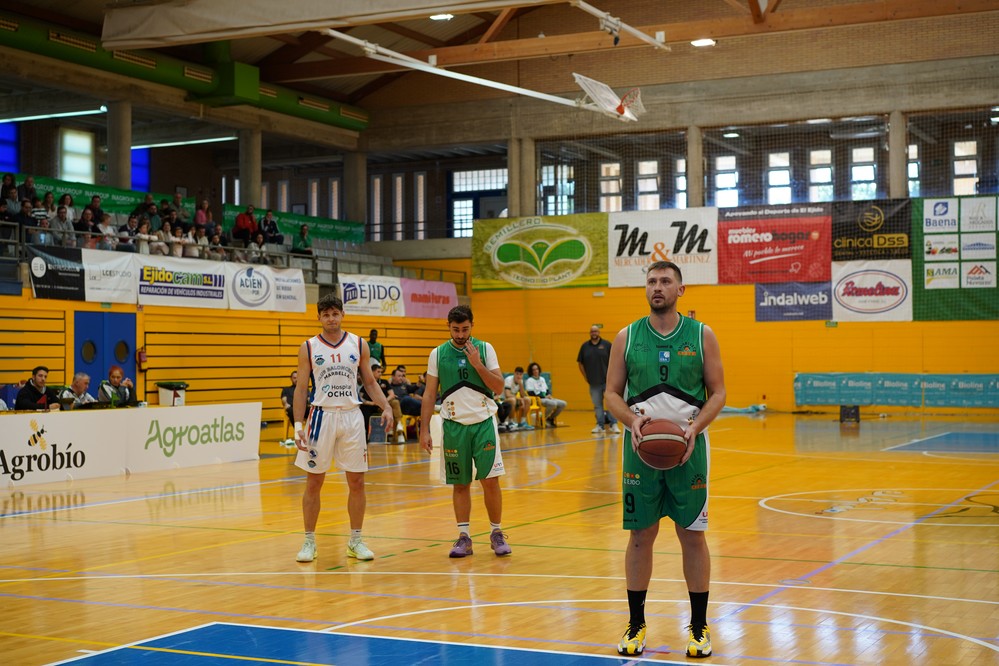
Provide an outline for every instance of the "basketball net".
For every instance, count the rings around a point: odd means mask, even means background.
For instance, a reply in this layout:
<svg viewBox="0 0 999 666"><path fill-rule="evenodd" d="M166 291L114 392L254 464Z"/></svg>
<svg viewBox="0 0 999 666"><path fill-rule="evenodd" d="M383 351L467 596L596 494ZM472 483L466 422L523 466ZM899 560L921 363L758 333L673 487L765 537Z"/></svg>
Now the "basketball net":
<svg viewBox="0 0 999 666"><path fill-rule="evenodd" d="M619 115L624 115L627 108L637 117L644 114L646 110L641 100L641 96L640 89L636 87L627 92L621 98L616 110Z"/></svg>

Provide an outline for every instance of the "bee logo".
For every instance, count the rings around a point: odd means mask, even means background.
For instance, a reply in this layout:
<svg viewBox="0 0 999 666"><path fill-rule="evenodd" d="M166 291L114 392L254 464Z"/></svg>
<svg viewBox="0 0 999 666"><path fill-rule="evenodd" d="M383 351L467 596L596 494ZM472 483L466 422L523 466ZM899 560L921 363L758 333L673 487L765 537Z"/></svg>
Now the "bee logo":
<svg viewBox="0 0 999 666"><path fill-rule="evenodd" d="M33 432L31 436L28 439L28 446L38 446L41 450L45 450L47 446L47 442L43 436L45 432L44 426L40 428L36 420L32 419L30 422L30 426Z"/></svg>

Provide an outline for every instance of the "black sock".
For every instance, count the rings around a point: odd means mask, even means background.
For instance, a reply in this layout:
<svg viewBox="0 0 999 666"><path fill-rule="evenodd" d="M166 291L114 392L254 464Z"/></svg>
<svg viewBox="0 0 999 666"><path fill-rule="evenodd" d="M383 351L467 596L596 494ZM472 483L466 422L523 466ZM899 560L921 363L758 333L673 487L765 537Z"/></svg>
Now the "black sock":
<svg viewBox="0 0 999 666"><path fill-rule="evenodd" d="M699 630L707 626L706 617L706 612L708 601L709 592L689 592L691 611L691 626L695 633L699 635Z"/></svg>
<svg viewBox="0 0 999 666"><path fill-rule="evenodd" d="M635 591L631 590L627 590L628 601L630 614L629 624L636 626L645 623L644 607L647 593L647 590Z"/></svg>

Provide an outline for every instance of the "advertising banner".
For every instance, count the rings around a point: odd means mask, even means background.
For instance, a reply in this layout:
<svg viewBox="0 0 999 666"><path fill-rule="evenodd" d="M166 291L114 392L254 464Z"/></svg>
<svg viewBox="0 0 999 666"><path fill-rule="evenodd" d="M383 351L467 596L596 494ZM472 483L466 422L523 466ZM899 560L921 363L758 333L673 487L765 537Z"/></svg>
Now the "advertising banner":
<svg viewBox="0 0 999 666"><path fill-rule="evenodd" d="M912 321L912 262L908 260L866 261L833 262L832 270L833 319L837 321Z"/></svg>
<svg viewBox="0 0 999 666"><path fill-rule="evenodd" d="M967 408L976 407L999 408L999 375L991 374L819 373L797 373L794 382L795 402L797 406L814 405L859 405L961 407Z"/></svg>
<svg viewBox="0 0 999 666"><path fill-rule="evenodd" d="M914 199L912 205L913 275L913 312L915 320L978 320L999 318L999 282L997 278L997 197L993 195L936 199Z"/></svg>
<svg viewBox="0 0 999 666"><path fill-rule="evenodd" d="M224 263L228 294L228 308L235 310L279 311L290 312L304 312L306 308L305 287L304 278L301 269L280 269L265 265L229 263Z"/></svg>
<svg viewBox="0 0 999 666"><path fill-rule="evenodd" d="M133 255L140 268L138 272L138 302L142 305L159 305L225 309L229 306L226 289L225 263L219 262L188 260L170 257L149 255Z"/></svg>
<svg viewBox="0 0 999 666"><path fill-rule="evenodd" d="M723 284L800 282L827 282L830 278L831 245L831 215L829 204L816 204L719 209L718 227L719 247L719 282Z"/></svg>
<svg viewBox="0 0 999 666"><path fill-rule="evenodd" d="M35 188L41 198L45 192L52 191L57 202L63 194L69 194L73 199L73 204L78 212L90 204L93 196L101 196L101 208L107 213L131 213L144 199L147 193L98 185L74 182L39 176L35 176ZM193 215L197 200L193 197L185 197L182 201L183 206ZM157 204L165 198L173 205L173 194L154 194L154 199ZM22 183L27 174L17 174L17 182Z"/></svg>
<svg viewBox="0 0 999 666"><path fill-rule="evenodd" d="M777 321L832 320L832 300L830 282L822 283L755 284L756 308L756 321Z"/></svg>
<svg viewBox="0 0 999 666"><path fill-rule="evenodd" d="M924 402L926 406L986 407L991 408L999 407L999 391L997 387L999 375L977 375L961 374L943 375L924 375L922 383Z"/></svg>
<svg viewBox="0 0 999 666"><path fill-rule="evenodd" d="M300 233L300 227L304 224L309 225L309 236L314 239L319 238L331 240L341 240L353 243L360 244L365 242L364 229L364 223L305 216L284 212L272 211L280 231L284 236L285 243L290 245L293 237ZM234 225L236 216L246 210L246 206L237 206L227 204L223 206L223 227L231 231ZM259 225L267 210L261 209L256 209L255 215Z"/></svg>
<svg viewBox="0 0 999 666"><path fill-rule="evenodd" d="M449 310L458 304L456 284L448 282L429 281L401 278L401 285L404 301L404 310L407 317L437 318L445 319Z"/></svg>
<svg viewBox="0 0 999 666"><path fill-rule="evenodd" d="M645 286L645 270L649 264L663 260L672 261L680 267L685 285L718 284L717 228L718 224L718 208L676 209L619 213L610 213L607 224L608 284L612 287Z"/></svg>
<svg viewBox="0 0 999 666"><path fill-rule="evenodd" d="M831 405L844 404L839 401L839 386L838 373L795 373L794 384L795 403L797 406L812 405Z"/></svg>
<svg viewBox="0 0 999 666"><path fill-rule="evenodd" d="M589 213L566 216L548 216L476 221L473 228L472 249L472 290L533 289L607 285L607 213Z"/></svg>
<svg viewBox="0 0 999 666"><path fill-rule="evenodd" d="M918 374L883 373L875 376L873 391L873 404L891 406L922 406L922 375Z"/></svg>
<svg viewBox="0 0 999 666"><path fill-rule="evenodd" d="M910 199L898 200L846 201L832 203L832 261L837 262L864 260L911 259L910 236L911 227L910 210Z"/></svg>
<svg viewBox="0 0 999 666"><path fill-rule="evenodd" d="M80 249L27 245L29 272L34 298L62 299L82 301L86 299L86 284L82 259L82 253Z"/></svg>
<svg viewBox="0 0 999 666"><path fill-rule="evenodd" d="M384 276L378 276L340 273L339 277L341 296L346 314L357 315L395 316L402 317L407 316L400 278Z"/></svg>
<svg viewBox="0 0 999 666"><path fill-rule="evenodd" d="M82 249L82 262L84 267L85 285L85 300L91 302L120 303L137 303L137 277L139 266L133 260L133 255L129 253L86 249Z"/></svg>
<svg viewBox="0 0 999 666"><path fill-rule="evenodd" d="M26 485L123 474L127 472L153 471L240 460L254 460L258 457L261 403L219 404L185 407L6 414L0 418L5 434L0 440L0 485ZM110 430L116 436L107 437Z"/></svg>

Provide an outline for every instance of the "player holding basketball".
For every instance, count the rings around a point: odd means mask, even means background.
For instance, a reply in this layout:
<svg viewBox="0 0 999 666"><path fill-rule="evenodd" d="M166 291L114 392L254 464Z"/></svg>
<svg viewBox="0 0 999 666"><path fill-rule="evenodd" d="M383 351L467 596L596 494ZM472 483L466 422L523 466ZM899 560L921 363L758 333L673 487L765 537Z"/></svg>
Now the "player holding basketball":
<svg viewBox="0 0 999 666"><path fill-rule="evenodd" d="M510 555L511 549L501 528L502 502L499 477L505 473L495 417L498 407L492 395L503 393L504 381L495 351L491 344L471 337L473 315L469 306L459 305L449 311L447 317L450 340L430 352L427 366L425 396L422 404L420 443L429 454L433 447L429 426L434 412L434 397L441 389L442 456L447 484L452 485L452 499L459 535L449 554L452 559L473 555L469 528L471 508L470 486L473 476L480 482L491 527L490 544L496 556Z"/></svg>
<svg viewBox="0 0 999 666"><path fill-rule="evenodd" d="M625 562L630 620L618 646L619 654L638 655L644 651L646 632L644 605L652 573L653 547L662 517L671 518L682 550L683 569L691 604L687 656L704 657L711 655L711 641L706 619L710 573L710 556L704 532L707 526L709 446L706 428L722 409L726 396L719 345L710 327L677 313L677 300L685 292L680 268L670 261L658 261L647 267L646 294L651 312L620 331L613 342L607 377L606 403L625 428L622 472L624 529L631 530ZM665 471L656 471L642 462L635 451L641 439L641 427L654 418L665 418L685 426L686 451L679 466Z"/></svg>
<svg viewBox="0 0 999 666"><path fill-rule="evenodd" d="M359 370L366 392L382 410L386 433L392 433L393 419L391 407L371 371L367 343L358 336L340 329L344 314L342 300L331 293L319 298L317 310L323 332L302 343L298 356L297 379L293 403L295 442L299 450L295 464L308 473L302 501L305 541L296 558L298 562L312 562L317 556L315 531L321 504L321 491L326 474L334 463L345 472L348 488L348 511L351 533L346 555L369 561L375 556L362 540L361 533L366 504L364 474L368 469L366 433L357 390L357 374ZM307 422L306 418L306 404L310 405Z"/></svg>

